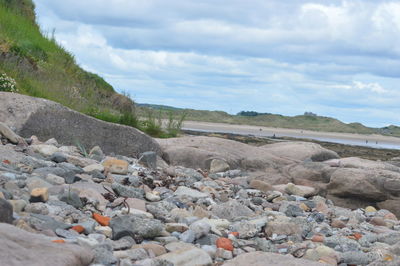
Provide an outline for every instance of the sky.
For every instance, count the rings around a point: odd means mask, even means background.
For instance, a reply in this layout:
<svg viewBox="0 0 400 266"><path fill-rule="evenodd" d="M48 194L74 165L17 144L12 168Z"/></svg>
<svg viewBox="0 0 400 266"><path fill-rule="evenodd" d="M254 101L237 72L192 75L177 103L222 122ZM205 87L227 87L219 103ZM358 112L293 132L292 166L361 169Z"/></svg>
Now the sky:
<svg viewBox="0 0 400 266"><path fill-rule="evenodd" d="M360 122L368 126L381 127L393 124L400 126L400 1L355 0L351 1L329 0L313 0L142 0L34 0L39 24L44 32L50 34L54 31L56 40L75 56L77 63L87 70L99 74L119 92L128 92L136 102L169 105L178 107L208 110L221 110L233 114L243 110L273 113L293 116L302 114L306 111L335 118L345 122Z"/></svg>

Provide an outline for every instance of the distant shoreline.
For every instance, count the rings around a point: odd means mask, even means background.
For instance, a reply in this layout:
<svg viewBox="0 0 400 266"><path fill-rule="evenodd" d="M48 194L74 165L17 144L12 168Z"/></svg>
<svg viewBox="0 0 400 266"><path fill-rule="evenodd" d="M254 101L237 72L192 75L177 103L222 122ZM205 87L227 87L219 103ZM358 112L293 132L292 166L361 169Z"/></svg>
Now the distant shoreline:
<svg viewBox="0 0 400 266"><path fill-rule="evenodd" d="M338 143L348 145L353 145L362 146L380 149L400 149L400 138L397 137L387 136L376 134L360 134L348 133L324 132L298 129L276 128L247 125L239 125L220 123L189 121L184 121L182 129L208 132L229 133L244 135L252 135L258 137L274 137L274 133L276 138L285 137L304 139L313 139L318 141Z"/></svg>

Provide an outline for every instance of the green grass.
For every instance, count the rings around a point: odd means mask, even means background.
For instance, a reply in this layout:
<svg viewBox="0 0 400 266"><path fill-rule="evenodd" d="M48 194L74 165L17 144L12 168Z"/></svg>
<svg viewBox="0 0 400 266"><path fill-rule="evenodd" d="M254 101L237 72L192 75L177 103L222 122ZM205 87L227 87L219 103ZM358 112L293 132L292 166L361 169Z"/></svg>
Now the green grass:
<svg viewBox="0 0 400 266"><path fill-rule="evenodd" d="M176 133L170 134L159 126L149 117L143 121L139 121L135 112L135 105L129 96L117 93L111 85L98 75L84 70L77 64L73 55L56 42L54 38L42 33L35 21L34 5L31 0L0 0L0 74L4 73L16 81L18 92L24 94L36 97L45 98L56 102L75 110L105 121L122 124L138 128L151 135L165 137L176 135Z"/></svg>

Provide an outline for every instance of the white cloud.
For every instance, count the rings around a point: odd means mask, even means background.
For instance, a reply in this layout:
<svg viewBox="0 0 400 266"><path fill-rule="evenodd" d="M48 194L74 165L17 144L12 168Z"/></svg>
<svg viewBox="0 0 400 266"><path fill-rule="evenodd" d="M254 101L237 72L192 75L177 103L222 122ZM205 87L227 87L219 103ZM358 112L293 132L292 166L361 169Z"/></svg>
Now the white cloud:
<svg viewBox="0 0 400 266"><path fill-rule="evenodd" d="M74 53L80 64L102 75L119 90L130 91L137 101L176 105L184 107L219 109L236 112L243 109L286 114L302 114L308 107L318 109L314 112L352 121L352 115L362 122L363 118L348 110L370 110L365 112L377 117L364 120L371 124L400 123L400 118L387 117L392 121L383 121L378 113L399 112L396 102L400 99L399 85L400 68L400 5L397 1L335 0L264 1L260 0L183 1L173 0L78 0L55 1L49 0L35 0L39 21L48 32L55 27L57 40Z"/></svg>

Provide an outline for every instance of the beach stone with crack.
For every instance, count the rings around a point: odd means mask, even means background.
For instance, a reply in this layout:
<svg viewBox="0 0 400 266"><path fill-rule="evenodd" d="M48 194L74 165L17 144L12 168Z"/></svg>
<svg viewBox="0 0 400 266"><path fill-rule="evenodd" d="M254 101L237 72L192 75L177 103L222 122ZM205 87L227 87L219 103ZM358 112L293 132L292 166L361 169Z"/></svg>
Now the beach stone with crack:
<svg viewBox="0 0 400 266"><path fill-rule="evenodd" d="M13 219L13 208L12 206L7 200L0 198L0 223L12 223Z"/></svg>
<svg viewBox="0 0 400 266"><path fill-rule="evenodd" d="M230 221L232 221L237 218L240 217L249 217L255 214L252 210L235 200L229 200L229 201L218 205L214 205L211 210L212 214L222 219L226 219Z"/></svg>
<svg viewBox="0 0 400 266"><path fill-rule="evenodd" d="M117 240L125 236L130 236L134 238L134 240L137 235L145 239L151 239L155 237L160 236L162 231L164 230L164 226L159 220L139 217L124 215L122 216L113 217L110 222L110 226L113 231L113 239Z"/></svg>

